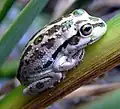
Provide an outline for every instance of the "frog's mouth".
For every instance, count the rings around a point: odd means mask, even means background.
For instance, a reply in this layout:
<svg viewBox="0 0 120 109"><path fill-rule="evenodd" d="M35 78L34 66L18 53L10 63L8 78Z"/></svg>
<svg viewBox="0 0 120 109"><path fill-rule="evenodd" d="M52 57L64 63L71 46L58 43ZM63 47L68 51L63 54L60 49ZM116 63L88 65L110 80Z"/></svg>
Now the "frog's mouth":
<svg viewBox="0 0 120 109"><path fill-rule="evenodd" d="M88 44L89 45L93 44L94 43L100 39L102 37L98 37L100 38L93 39L92 38Z"/></svg>
<svg viewBox="0 0 120 109"><path fill-rule="evenodd" d="M101 38L96 38L98 39L91 39L90 42L87 43L80 46L79 47L79 48L83 48L87 46L88 45L90 45L94 43L100 39Z"/></svg>

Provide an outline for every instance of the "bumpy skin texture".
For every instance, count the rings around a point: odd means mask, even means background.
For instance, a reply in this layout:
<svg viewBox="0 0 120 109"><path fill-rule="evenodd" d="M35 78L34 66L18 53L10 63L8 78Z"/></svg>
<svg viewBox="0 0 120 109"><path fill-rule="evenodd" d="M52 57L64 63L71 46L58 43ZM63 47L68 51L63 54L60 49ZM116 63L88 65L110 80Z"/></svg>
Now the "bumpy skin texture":
<svg viewBox="0 0 120 109"><path fill-rule="evenodd" d="M85 11L81 9L77 9L67 16L61 18L44 27L44 28L36 33L29 42L26 46L22 56L21 59L18 71L17 77L20 81L20 82L26 86L26 87L23 92L26 94L31 95L35 95L39 93L40 92L52 87L58 83L65 77L65 73L76 66L80 63L84 56L85 52L84 48L88 45L93 43L100 39L102 35L106 32L107 28L106 24L105 23L102 19L88 15L89 14Z"/></svg>

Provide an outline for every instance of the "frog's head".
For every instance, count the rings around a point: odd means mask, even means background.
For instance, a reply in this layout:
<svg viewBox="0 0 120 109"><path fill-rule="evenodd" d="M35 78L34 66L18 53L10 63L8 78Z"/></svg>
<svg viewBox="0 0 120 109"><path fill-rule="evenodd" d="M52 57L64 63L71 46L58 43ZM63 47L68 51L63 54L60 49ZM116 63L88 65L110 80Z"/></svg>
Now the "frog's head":
<svg viewBox="0 0 120 109"><path fill-rule="evenodd" d="M85 11L81 9L76 9L78 10L73 11L73 13L72 13L74 17L75 22L74 20L76 27L75 25L77 32L77 34L73 36L72 37L70 41L70 45L72 46L72 43L74 47L72 48L77 47L82 48L97 41L98 40L104 35L107 30L107 26L105 22L100 18L91 16Z"/></svg>

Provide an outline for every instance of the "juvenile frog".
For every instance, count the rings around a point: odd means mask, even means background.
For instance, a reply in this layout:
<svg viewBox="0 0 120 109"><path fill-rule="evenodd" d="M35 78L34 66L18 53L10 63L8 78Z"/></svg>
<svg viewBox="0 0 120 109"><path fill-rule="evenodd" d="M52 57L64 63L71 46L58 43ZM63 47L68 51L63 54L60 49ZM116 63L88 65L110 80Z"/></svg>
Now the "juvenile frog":
<svg viewBox="0 0 120 109"><path fill-rule="evenodd" d="M101 38L105 33L107 29L107 25L106 24L102 19L95 17L91 16L85 11L81 9L77 9L73 11L73 12L66 16L62 17L59 19L46 26L41 30L36 33L28 43L25 48L23 52L23 54L21 58L19 67L17 77L23 85L27 86L26 87L23 91L24 94L31 95L35 95L42 91L55 86L58 83L64 78L65 78L65 73L76 66L83 60L85 52L85 47L90 45L91 44L92 44Z"/></svg>

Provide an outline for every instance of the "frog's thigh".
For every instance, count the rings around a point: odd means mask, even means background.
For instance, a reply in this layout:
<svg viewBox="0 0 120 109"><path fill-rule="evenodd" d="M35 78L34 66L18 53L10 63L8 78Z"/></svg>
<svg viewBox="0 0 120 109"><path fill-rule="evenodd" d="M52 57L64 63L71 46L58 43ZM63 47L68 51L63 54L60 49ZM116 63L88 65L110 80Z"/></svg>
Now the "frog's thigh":
<svg viewBox="0 0 120 109"><path fill-rule="evenodd" d="M77 65L78 65L81 60L83 59L85 51L84 50L84 49L81 50L76 52L73 56L69 57L67 56L63 56L57 59L54 64L53 66L55 70L60 71L65 71L73 68Z"/></svg>
<svg viewBox="0 0 120 109"><path fill-rule="evenodd" d="M52 77L49 76L34 82L28 86L23 90L23 93L26 95L35 95L39 93L40 92L44 91L46 89L53 87L56 83L60 82L60 81L62 78L61 72L56 72L58 73L53 72L49 72L52 73Z"/></svg>

